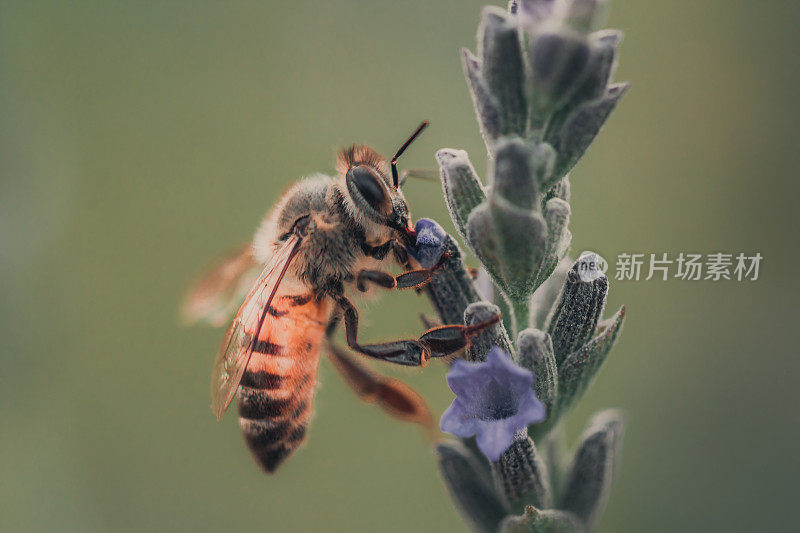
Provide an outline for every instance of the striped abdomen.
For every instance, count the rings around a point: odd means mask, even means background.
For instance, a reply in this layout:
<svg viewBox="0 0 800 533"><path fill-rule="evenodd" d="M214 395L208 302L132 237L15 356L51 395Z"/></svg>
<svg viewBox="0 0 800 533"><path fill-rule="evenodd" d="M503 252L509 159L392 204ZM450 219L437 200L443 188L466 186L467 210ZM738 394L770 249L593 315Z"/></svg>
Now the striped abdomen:
<svg viewBox="0 0 800 533"><path fill-rule="evenodd" d="M321 343L329 314L327 298L317 302L310 294L295 295L281 290L274 298L253 353L242 378L239 390L239 404L240 424L247 443L256 460L266 472L271 473L303 442L312 412L312 403L316 385Z"/></svg>

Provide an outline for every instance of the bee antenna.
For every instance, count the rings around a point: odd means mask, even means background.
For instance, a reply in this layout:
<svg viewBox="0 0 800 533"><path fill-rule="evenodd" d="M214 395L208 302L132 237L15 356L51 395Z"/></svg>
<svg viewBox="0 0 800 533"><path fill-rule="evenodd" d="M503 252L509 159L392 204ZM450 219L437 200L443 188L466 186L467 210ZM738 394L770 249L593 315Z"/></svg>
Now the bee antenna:
<svg viewBox="0 0 800 533"><path fill-rule="evenodd" d="M426 181L439 182L438 171L430 169L409 169L403 171L400 175L399 187L402 188L409 179L416 179Z"/></svg>
<svg viewBox="0 0 800 533"><path fill-rule="evenodd" d="M393 184L396 189L399 185L399 177L397 167L397 160L404 152L408 147L422 132L429 124L428 120L422 122L397 151L391 161L391 168L393 180Z"/></svg>

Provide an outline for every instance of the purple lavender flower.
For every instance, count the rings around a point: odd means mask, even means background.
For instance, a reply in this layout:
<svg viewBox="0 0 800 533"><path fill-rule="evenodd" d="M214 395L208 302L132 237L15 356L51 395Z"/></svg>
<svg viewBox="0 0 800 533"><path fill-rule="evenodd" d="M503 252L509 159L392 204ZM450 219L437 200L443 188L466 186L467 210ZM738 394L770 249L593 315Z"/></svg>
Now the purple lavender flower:
<svg viewBox="0 0 800 533"><path fill-rule="evenodd" d="M497 461L505 450L512 444L515 432L533 423L543 421L546 416L546 410L533 391L533 375L530 371L517 366L504 351L495 346L488 354L486 363L470 363L460 360L454 363L447 376L448 386L458 396L441 417L440 424L442 431L464 438L475 436L479 448L490 461Z"/></svg>
<svg viewBox="0 0 800 533"><path fill-rule="evenodd" d="M407 247L410 254L420 263L423 268L432 268L437 262L444 251L447 235L441 226L433 220L424 218L418 220L415 225L415 230L417 234L415 247Z"/></svg>

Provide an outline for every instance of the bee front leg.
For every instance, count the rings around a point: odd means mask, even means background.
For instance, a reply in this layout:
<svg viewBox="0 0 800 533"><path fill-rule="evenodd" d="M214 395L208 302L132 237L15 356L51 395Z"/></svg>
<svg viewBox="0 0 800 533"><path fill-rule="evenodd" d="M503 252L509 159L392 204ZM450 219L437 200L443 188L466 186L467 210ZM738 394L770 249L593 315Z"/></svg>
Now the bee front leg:
<svg viewBox="0 0 800 533"><path fill-rule="evenodd" d="M404 246L397 240L393 241L392 250L395 260L403 269L405 271L414 270L410 263L410 260L408 252Z"/></svg>
<svg viewBox="0 0 800 533"><path fill-rule="evenodd" d="M446 252L442 256L432 268L428 269L412 269L407 255L404 249L398 247L395 251L395 257L406 272L396 277L388 273L375 270L361 270L356 277L356 285L359 291L364 292L368 290L367 283L370 282L387 289L400 288L400 289L419 288L426 284L449 256Z"/></svg>
<svg viewBox="0 0 800 533"><path fill-rule="evenodd" d="M444 252L433 267L426 269L420 269L408 270L396 278L396 285L398 289L419 288L430 281L432 277L436 272L450 256L449 252Z"/></svg>

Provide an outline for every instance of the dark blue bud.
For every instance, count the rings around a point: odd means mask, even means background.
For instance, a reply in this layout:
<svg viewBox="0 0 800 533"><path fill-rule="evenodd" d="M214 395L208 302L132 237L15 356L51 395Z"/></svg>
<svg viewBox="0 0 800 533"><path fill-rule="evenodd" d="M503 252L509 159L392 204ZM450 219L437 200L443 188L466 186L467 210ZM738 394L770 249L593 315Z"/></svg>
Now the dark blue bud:
<svg viewBox="0 0 800 533"><path fill-rule="evenodd" d="M432 268L439 260L445 248L447 239L447 234L439 224L433 220L424 218L417 221L415 225L416 237L416 242L413 247L407 246L408 252L420 263L423 268Z"/></svg>

